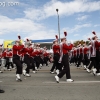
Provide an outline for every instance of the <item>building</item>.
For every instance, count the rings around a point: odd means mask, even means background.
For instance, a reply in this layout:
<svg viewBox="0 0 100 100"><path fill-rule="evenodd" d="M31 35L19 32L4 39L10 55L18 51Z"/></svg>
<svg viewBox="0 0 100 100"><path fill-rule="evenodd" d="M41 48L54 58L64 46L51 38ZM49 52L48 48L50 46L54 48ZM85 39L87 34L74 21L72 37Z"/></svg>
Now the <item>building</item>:
<svg viewBox="0 0 100 100"><path fill-rule="evenodd" d="M41 47L47 46L46 47L48 48L46 49L51 49L52 47L53 40L56 40L54 39L45 39L41 40L31 40L32 43L39 43Z"/></svg>

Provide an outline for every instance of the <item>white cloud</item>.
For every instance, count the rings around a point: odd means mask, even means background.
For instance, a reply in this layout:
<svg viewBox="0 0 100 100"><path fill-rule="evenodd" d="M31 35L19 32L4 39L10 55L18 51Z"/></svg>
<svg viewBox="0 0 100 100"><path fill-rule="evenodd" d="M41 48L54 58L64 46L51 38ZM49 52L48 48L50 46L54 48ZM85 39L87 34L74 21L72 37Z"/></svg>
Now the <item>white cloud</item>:
<svg viewBox="0 0 100 100"><path fill-rule="evenodd" d="M30 34L30 32L38 30L40 27L40 29L44 29L44 26L40 24L32 22L32 21L27 19L21 18L11 19L7 17L3 16L0 16L0 30L2 33L6 33L9 32L7 33L12 32L23 32L21 33L25 32L29 32Z"/></svg>
<svg viewBox="0 0 100 100"><path fill-rule="evenodd" d="M58 34L53 30L46 30L42 31L38 30L40 31L35 32L37 33L31 34L23 39L25 40L26 38L38 40L39 39L54 39L56 34Z"/></svg>
<svg viewBox="0 0 100 100"><path fill-rule="evenodd" d="M47 28L43 25L38 23L33 22L33 21L28 19L22 18L11 19L5 16L0 16L0 34L8 34L8 32L10 37L10 33L18 33L24 35L25 35L27 36L22 38L38 39L51 38L55 38L55 34L58 33L53 30L52 30L48 29L50 30L46 29ZM10 38L9 36L8 38Z"/></svg>
<svg viewBox="0 0 100 100"><path fill-rule="evenodd" d="M79 34L74 34L74 36L79 36Z"/></svg>
<svg viewBox="0 0 100 100"><path fill-rule="evenodd" d="M32 8L28 9L25 11L24 12L26 16L26 18L32 19L34 20L38 20L47 18L51 16L55 16L57 12L56 11L57 7L59 10L60 17L61 16L66 16L71 15L75 13L86 12L90 12L100 10L100 1L94 1L90 2L92 1L82 0L76 0L68 2L64 2L53 0L49 2L44 5L42 6L44 7L36 8Z"/></svg>
<svg viewBox="0 0 100 100"><path fill-rule="evenodd" d="M96 25L93 26L95 27L99 27L100 25L100 24L96 24Z"/></svg>
<svg viewBox="0 0 100 100"><path fill-rule="evenodd" d="M45 17L44 11L43 13L40 9L32 9L30 8L26 11L23 12L27 15L25 17L30 19L37 20L44 19Z"/></svg>
<svg viewBox="0 0 100 100"><path fill-rule="evenodd" d="M65 28L63 28L63 30L67 29L68 34L69 33L73 33L77 32L81 29L84 28L91 27L91 24L87 24L89 23L85 24L80 24L76 25L72 28L67 28L69 27Z"/></svg>
<svg viewBox="0 0 100 100"><path fill-rule="evenodd" d="M85 16L80 16L76 19L80 21L87 19L88 17L88 15L83 15Z"/></svg>

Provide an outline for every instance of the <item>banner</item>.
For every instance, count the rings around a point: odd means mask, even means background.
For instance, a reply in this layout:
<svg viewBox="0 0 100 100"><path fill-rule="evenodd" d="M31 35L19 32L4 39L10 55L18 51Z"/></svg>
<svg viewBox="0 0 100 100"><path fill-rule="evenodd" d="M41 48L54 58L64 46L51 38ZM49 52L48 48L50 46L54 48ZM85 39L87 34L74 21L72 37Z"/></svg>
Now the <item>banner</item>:
<svg viewBox="0 0 100 100"><path fill-rule="evenodd" d="M7 48L7 45L9 49L11 49L15 43L15 41L11 40L5 40L4 43L4 48ZM21 42L22 43L23 43L22 39Z"/></svg>

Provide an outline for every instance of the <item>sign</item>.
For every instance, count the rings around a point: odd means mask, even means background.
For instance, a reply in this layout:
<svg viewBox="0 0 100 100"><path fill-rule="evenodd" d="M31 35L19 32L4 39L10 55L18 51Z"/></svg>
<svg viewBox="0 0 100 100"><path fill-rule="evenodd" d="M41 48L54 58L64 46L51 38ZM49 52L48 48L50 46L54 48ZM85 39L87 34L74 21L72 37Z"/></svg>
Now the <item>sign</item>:
<svg viewBox="0 0 100 100"><path fill-rule="evenodd" d="M11 40L5 40L4 43L4 48L7 48L7 45L9 49L11 49L15 43L15 41ZM21 44L23 42L21 39Z"/></svg>

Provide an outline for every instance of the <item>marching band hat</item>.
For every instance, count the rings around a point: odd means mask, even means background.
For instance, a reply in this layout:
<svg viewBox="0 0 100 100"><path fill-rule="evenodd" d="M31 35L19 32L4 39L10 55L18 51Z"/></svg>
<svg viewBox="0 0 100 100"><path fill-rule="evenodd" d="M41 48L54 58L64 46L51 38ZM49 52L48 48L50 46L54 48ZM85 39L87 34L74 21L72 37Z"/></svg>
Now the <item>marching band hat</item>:
<svg viewBox="0 0 100 100"><path fill-rule="evenodd" d="M65 37L61 38L61 41L65 39L66 39L67 33L68 32L64 31L64 36Z"/></svg>
<svg viewBox="0 0 100 100"><path fill-rule="evenodd" d="M55 35L56 39L52 41L54 42L52 43L58 42L58 37L59 36Z"/></svg>
<svg viewBox="0 0 100 100"><path fill-rule="evenodd" d="M95 31L92 31L93 37L92 35L92 39L97 38L98 38Z"/></svg>
<svg viewBox="0 0 100 100"><path fill-rule="evenodd" d="M20 43L21 37L18 33L18 40L15 40L15 44L16 42Z"/></svg>
<svg viewBox="0 0 100 100"><path fill-rule="evenodd" d="M25 44L26 45L30 45L31 43L32 42L28 39L26 39Z"/></svg>
<svg viewBox="0 0 100 100"><path fill-rule="evenodd" d="M91 41L91 38L88 38L89 41Z"/></svg>

